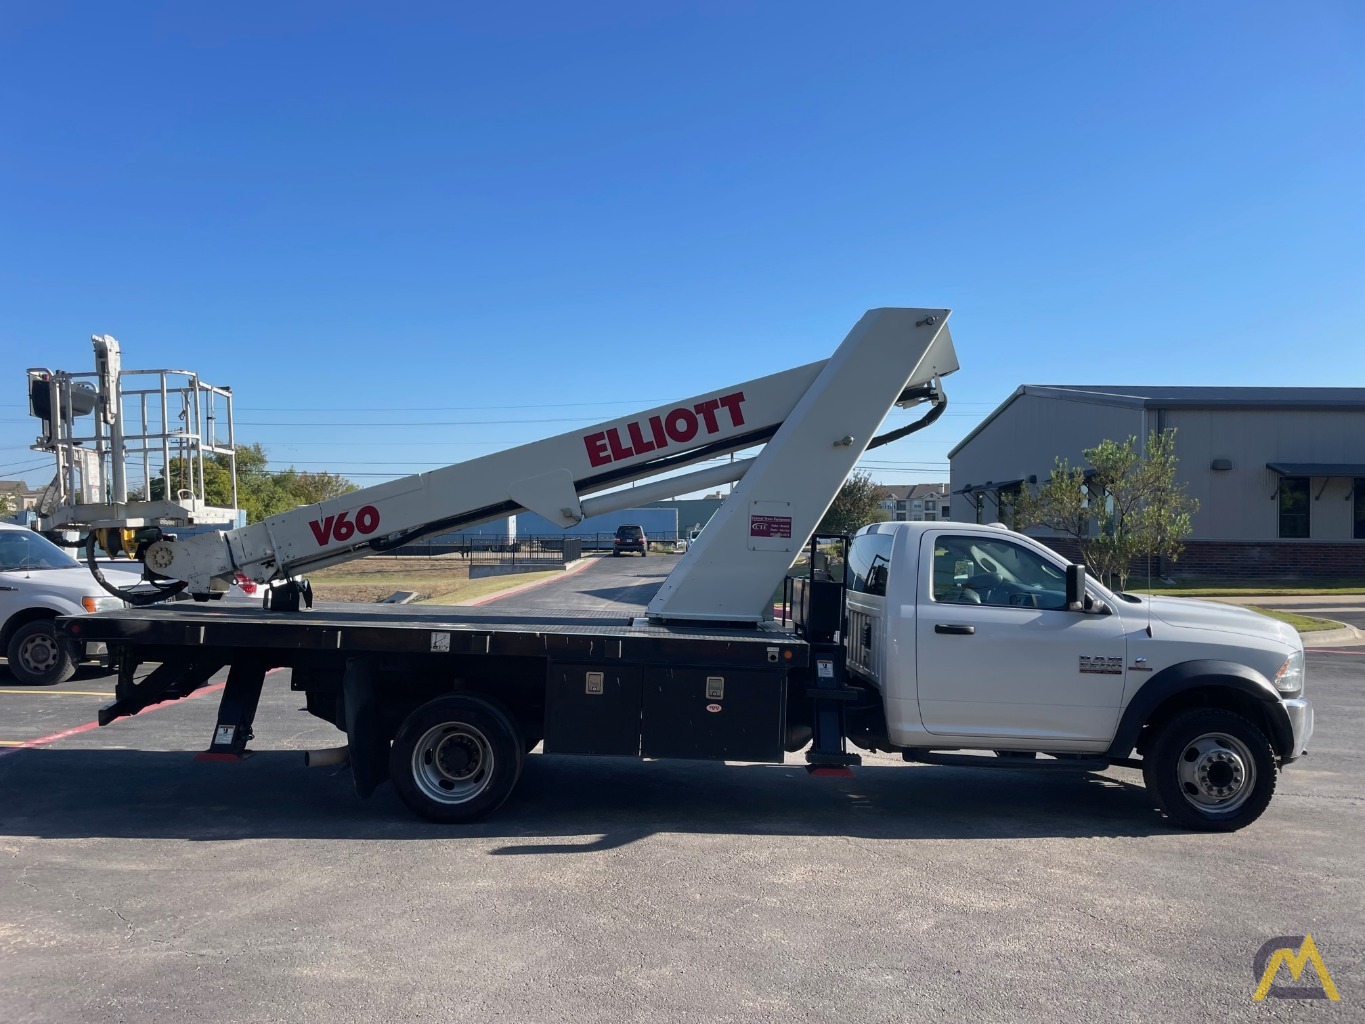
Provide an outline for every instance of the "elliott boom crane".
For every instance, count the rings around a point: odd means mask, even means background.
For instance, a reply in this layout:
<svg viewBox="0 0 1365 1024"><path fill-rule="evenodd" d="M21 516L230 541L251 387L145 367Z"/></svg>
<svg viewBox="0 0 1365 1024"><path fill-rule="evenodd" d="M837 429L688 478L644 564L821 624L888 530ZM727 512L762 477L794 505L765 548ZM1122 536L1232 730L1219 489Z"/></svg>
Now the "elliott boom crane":
<svg viewBox="0 0 1365 1024"><path fill-rule="evenodd" d="M893 405L934 404L921 425L936 419L946 400L938 381L958 368L944 309L879 308L865 313L831 358L484 457L345 494L329 501L270 516L246 527L151 545L144 556L149 569L161 577L184 581L193 595L223 592L237 573L260 583L294 579L302 573L401 545L422 535L485 522L526 508L566 528L589 516L736 480L731 496L647 608L653 621L756 622L768 617L771 592L865 450L909 431L874 439L874 432ZM622 490L611 489L761 445L759 455Z"/></svg>

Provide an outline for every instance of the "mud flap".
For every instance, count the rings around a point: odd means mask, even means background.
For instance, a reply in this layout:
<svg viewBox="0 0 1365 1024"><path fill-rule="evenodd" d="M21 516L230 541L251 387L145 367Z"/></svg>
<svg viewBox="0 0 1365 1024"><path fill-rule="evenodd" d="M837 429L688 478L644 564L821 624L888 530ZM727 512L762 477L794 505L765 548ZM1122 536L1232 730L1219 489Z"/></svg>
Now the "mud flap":
<svg viewBox="0 0 1365 1024"><path fill-rule="evenodd" d="M380 784L388 780L389 740L385 732L383 719L374 690L373 668L368 658L352 658L347 660L343 678L345 725L349 745L351 769L356 793L362 798L368 798Z"/></svg>

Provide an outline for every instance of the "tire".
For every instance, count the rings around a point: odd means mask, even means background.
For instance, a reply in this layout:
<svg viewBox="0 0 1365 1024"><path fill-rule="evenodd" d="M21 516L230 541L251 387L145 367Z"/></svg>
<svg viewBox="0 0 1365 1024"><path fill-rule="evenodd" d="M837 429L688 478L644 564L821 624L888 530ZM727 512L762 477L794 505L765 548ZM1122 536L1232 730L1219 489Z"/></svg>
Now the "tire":
<svg viewBox="0 0 1365 1024"><path fill-rule="evenodd" d="M411 810L428 820L441 823L459 823L477 820L499 807L510 794L520 776L524 758L524 738L511 716L481 697L459 694L440 697L414 710L401 725L390 752L390 776L401 799Z"/></svg>
<svg viewBox="0 0 1365 1024"><path fill-rule="evenodd" d="M7 651L9 670L16 680L22 684L34 686L49 686L67 681L75 673L76 665L70 647L57 632L55 620L41 619L22 625L12 636Z"/></svg>
<svg viewBox="0 0 1365 1024"><path fill-rule="evenodd" d="M1251 824L1264 812L1274 793L1279 769L1269 741L1258 727L1238 714L1220 709L1196 709L1179 714L1160 728L1143 763L1144 783L1168 819L1178 826L1197 831L1232 832Z"/></svg>

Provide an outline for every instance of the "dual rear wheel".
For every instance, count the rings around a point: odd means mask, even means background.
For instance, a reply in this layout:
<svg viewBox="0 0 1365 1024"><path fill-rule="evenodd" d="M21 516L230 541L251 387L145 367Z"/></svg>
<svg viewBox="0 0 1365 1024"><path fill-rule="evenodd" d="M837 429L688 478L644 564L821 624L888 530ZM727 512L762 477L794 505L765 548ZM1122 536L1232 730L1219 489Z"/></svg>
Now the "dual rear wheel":
<svg viewBox="0 0 1365 1024"><path fill-rule="evenodd" d="M492 701L475 695L453 694L434 699L414 710L400 726L390 751L390 776L400 797L411 810L428 820L444 823L470 822L491 813L507 799L521 775L528 740L512 715Z"/></svg>

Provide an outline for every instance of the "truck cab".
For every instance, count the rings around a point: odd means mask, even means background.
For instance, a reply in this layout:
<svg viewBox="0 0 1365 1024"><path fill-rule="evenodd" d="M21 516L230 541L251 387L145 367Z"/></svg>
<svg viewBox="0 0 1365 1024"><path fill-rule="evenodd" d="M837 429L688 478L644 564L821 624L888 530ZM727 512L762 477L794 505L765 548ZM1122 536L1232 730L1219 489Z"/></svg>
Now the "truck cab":
<svg viewBox="0 0 1365 1024"><path fill-rule="evenodd" d="M1138 766L1169 817L1189 827L1238 828L1255 818L1270 801L1278 768L1303 755L1313 727L1312 707L1303 696L1304 646L1292 627L1246 610L1204 601L1151 598L1112 592L1037 540L1002 527L942 522L898 522L869 525L852 538L848 554L846 658L854 682L877 692L884 721L853 715L850 739L868 748L902 751L908 760L944 761L932 752L979 750L1001 757L1091 760Z"/></svg>

